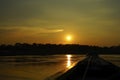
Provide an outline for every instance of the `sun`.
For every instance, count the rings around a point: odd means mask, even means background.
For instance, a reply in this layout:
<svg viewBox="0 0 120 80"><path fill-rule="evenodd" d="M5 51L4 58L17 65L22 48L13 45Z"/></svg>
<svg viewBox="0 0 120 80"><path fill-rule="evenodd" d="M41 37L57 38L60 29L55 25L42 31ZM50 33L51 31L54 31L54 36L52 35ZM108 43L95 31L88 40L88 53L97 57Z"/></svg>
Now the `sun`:
<svg viewBox="0 0 120 80"><path fill-rule="evenodd" d="M71 41L72 40L72 36L71 35L67 35L66 38L67 41Z"/></svg>

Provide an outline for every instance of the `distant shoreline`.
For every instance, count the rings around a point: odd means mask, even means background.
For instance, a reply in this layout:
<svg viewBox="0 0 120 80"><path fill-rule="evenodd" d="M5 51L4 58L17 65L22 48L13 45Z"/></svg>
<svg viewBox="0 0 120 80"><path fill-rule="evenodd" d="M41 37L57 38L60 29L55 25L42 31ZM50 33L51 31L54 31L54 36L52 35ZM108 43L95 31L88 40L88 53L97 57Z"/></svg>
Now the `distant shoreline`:
<svg viewBox="0 0 120 80"><path fill-rule="evenodd" d="M12 56L19 55L47 55L62 54L85 54L89 53L100 54L104 55L105 54L111 54L115 55L116 54L120 54L120 46L105 47L93 46L86 45L72 44L64 44L66 45L58 44L60 45L54 44L31 44L23 43L25 44L17 43L14 45L0 45L0 56L10 56L14 55Z"/></svg>

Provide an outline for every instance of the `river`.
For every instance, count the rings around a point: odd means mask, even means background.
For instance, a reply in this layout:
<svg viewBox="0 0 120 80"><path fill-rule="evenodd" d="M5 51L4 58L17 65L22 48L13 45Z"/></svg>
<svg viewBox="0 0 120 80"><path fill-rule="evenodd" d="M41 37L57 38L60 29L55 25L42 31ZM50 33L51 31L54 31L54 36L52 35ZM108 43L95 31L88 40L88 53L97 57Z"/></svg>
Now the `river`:
<svg viewBox="0 0 120 80"><path fill-rule="evenodd" d="M77 62L83 60L85 57L85 55L76 55L67 54L63 55L52 55L36 56L31 56L33 55L29 56L0 56L0 80L44 80L49 77L63 70L67 70L74 66ZM110 62L120 67L120 55L101 55L99 56Z"/></svg>

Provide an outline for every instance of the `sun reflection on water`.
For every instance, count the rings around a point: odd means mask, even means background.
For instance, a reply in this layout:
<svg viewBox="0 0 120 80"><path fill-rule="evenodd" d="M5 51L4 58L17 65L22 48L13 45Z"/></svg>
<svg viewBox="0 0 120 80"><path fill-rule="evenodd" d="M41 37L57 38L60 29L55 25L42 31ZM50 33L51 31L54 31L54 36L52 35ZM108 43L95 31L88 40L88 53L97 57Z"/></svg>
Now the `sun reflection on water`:
<svg viewBox="0 0 120 80"><path fill-rule="evenodd" d="M66 66L67 68L71 68L71 59L72 55L66 55L67 57L67 62Z"/></svg>

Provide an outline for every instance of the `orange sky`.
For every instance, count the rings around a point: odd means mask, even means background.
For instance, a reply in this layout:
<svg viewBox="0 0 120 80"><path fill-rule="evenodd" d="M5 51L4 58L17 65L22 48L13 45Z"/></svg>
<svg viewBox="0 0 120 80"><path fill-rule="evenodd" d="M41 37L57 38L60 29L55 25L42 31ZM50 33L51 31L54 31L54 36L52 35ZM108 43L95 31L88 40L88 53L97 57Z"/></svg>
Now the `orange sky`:
<svg viewBox="0 0 120 80"><path fill-rule="evenodd" d="M0 0L0 11L1 9L0 18L0 44L13 44L17 42L24 43L38 43L65 44L69 43L76 44L97 45L102 46L106 46L119 45L120 43L120 35L119 37L120 31L120 22L119 24L120 18L120 8L119 10L120 4L119 6L120 1L118 0L67 0L18 0ZM74 38L69 42L65 40L65 36L70 34Z"/></svg>

